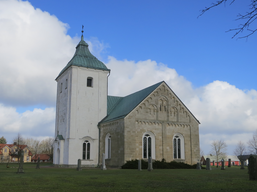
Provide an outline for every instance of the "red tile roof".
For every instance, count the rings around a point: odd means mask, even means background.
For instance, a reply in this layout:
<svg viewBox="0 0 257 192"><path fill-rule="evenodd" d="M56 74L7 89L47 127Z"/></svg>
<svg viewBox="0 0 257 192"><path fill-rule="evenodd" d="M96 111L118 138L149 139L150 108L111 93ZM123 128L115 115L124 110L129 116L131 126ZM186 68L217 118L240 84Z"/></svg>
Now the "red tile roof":
<svg viewBox="0 0 257 192"><path fill-rule="evenodd" d="M0 144L0 154L1 152L1 148L2 150L5 146L9 146L7 147L11 148L15 146L17 146L18 148L18 145L10 144ZM24 149L28 146L26 145L20 145L19 144L19 148L23 150ZM28 148L29 152L29 156L32 156L32 154ZM9 152L10 154L10 151Z"/></svg>
<svg viewBox="0 0 257 192"><path fill-rule="evenodd" d="M34 155L31 160L38 160L38 157L40 157L40 160L49 160L50 158L50 156L46 154L36 154L38 155Z"/></svg>

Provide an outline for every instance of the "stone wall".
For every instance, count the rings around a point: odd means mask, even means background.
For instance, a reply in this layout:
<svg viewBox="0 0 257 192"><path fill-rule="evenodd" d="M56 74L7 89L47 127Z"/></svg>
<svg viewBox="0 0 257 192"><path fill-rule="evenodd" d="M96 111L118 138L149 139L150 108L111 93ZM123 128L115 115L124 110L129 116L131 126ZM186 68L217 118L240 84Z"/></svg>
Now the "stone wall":
<svg viewBox="0 0 257 192"><path fill-rule="evenodd" d="M113 137L111 138L112 144L111 159L106 159L107 166L117 166L119 167L129 160L139 159L143 159L143 150L142 146L144 133L147 133L151 135L155 138L152 147L154 148L152 156L153 159L160 160L164 159L169 162L173 160L190 164L196 164L200 158L199 139L199 122L167 85L163 82L158 88L147 97L122 120L118 120L101 125L100 136L100 154L104 153L105 145L105 138L108 133ZM181 158L174 159L174 152L173 139L176 134L180 135L184 140L183 154Z"/></svg>
<svg viewBox="0 0 257 192"><path fill-rule="evenodd" d="M195 164L200 157L199 140L199 123L186 107L165 83L163 83L126 117L125 118L125 126L124 130L125 144L125 160L142 159L143 157L142 141L144 133L151 132L155 138L155 155L152 159L160 160L163 158L167 161L173 161L171 160L181 161L190 164ZM173 139L175 134L179 134L183 136L184 140L184 158L178 159L173 159Z"/></svg>
<svg viewBox="0 0 257 192"><path fill-rule="evenodd" d="M99 130L100 128L100 158L100 165L102 161L102 154L105 153L106 153L105 146L106 146L105 139L107 135L107 134L111 136L111 157L109 160L107 157L106 162L106 166L115 167L119 167L123 165L124 163L124 120L122 119L114 121L105 123L100 125Z"/></svg>

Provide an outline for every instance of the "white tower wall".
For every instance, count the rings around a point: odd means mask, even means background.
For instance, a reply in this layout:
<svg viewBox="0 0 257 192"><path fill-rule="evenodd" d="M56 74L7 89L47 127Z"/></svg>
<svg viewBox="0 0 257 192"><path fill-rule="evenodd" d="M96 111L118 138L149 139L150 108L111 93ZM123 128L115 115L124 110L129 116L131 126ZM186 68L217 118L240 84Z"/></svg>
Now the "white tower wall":
<svg viewBox="0 0 257 192"><path fill-rule="evenodd" d="M98 70L75 66L72 66L62 74L57 80L58 84L57 95L56 118L56 135L62 135L64 139L64 144L62 150L60 144L55 147L56 154L54 156L54 164L61 164L71 166L76 165L78 159L82 159L82 165L93 166L97 166L98 160L99 131L97 125L107 114L107 81L108 71ZM90 141L90 160L83 160L82 158L83 142L86 140ZM92 77L92 87L87 87L87 78ZM59 159L57 150L60 149L60 156L63 152L63 159L58 162L57 159Z"/></svg>

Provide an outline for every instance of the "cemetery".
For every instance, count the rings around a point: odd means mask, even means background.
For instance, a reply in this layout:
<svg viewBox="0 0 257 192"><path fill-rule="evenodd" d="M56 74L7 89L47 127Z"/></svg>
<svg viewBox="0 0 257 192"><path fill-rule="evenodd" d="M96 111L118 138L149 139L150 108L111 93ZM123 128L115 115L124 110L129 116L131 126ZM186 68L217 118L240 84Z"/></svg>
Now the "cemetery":
<svg viewBox="0 0 257 192"><path fill-rule="evenodd" d="M94 191L190 191L244 191L254 191L257 186L257 162L255 156L249 158L249 167L231 166L227 166L223 163L222 167L211 166L210 159L206 159L206 165L201 167L199 162L194 168L170 169L155 169L151 158L143 164L143 160L136 161L137 165L137 169L122 169L106 167L105 162L102 162L102 166L95 168L89 168L81 167L81 160L78 158L78 163L76 168L70 168L56 167L51 163L42 163L39 158L37 163L12 163L8 169L5 162L0 164L0 179L1 191L49 191L73 191L87 190ZM147 168L143 167L146 162Z"/></svg>

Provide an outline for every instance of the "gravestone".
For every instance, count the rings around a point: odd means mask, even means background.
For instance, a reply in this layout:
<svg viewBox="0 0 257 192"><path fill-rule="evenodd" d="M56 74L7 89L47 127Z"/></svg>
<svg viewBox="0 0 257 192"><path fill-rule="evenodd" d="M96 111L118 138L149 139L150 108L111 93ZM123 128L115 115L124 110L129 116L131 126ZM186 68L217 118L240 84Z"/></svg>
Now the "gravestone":
<svg viewBox="0 0 257 192"><path fill-rule="evenodd" d="M215 166L215 161L213 159L213 166Z"/></svg>
<svg viewBox="0 0 257 192"><path fill-rule="evenodd" d="M197 170L201 170L201 166L199 162L197 162L196 170L197 168Z"/></svg>
<svg viewBox="0 0 257 192"><path fill-rule="evenodd" d="M141 171L141 160L138 160L138 171Z"/></svg>
<svg viewBox="0 0 257 192"><path fill-rule="evenodd" d="M231 159L229 159L228 163L228 167L231 167Z"/></svg>
<svg viewBox="0 0 257 192"><path fill-rule="evenodd" d="M21 152L19 165L19 169L18 167L17 173L24 173L23 167L24 161L24 153L22 150Z"/></svg>
<svg viewBox="0 0 257 192"><path fill-rule="evenodd" d="M244 166L244 160L240 160L241 166L240 170L241 169L245 169Z"/></svg>
<svg viewBox="0 0 257 192"><path fill-rule="evenodd" d="M221 170L225 170L225 162L223 158L221 161L222 166L221 164Z"/></svg>
<svg viewBox="0 0 257 192"><path fill-rule="evenodd" d="M38 157L36 168L36 169L40 169L40 157Z"/></svg>
<svg viewBox="0 0 257 192"><path fill-rule="evenodd" d="M206 158L206 170L211 170L210 162L210 158Z"/></svg>
<svg viewBox="0 0 257 192"><path fill-rule="evenodd" d="M252 155L251 154L248 160L249 160L248 170L249 176L249 180L257 180L257 159Z"/></svg>
<svg viewBox="0 0 257 192"><path fill-rule="evenodd" d="M153 170L152 163L152 158L150 157L148 157L148 171L152 171Z"/></svg>
<svg viewBox="0 0 257 192"><path fill-rule="evenodd" d="M103 152L102 159L102 170L106 170L105 159L105 154Z"/></svg>
<svg viewBox="0 0 257 192"><path fill-rule="evenodd" d="M81 159L78 159L77 167L77 171L81 171L82 170L81 165Z"/></svg>

